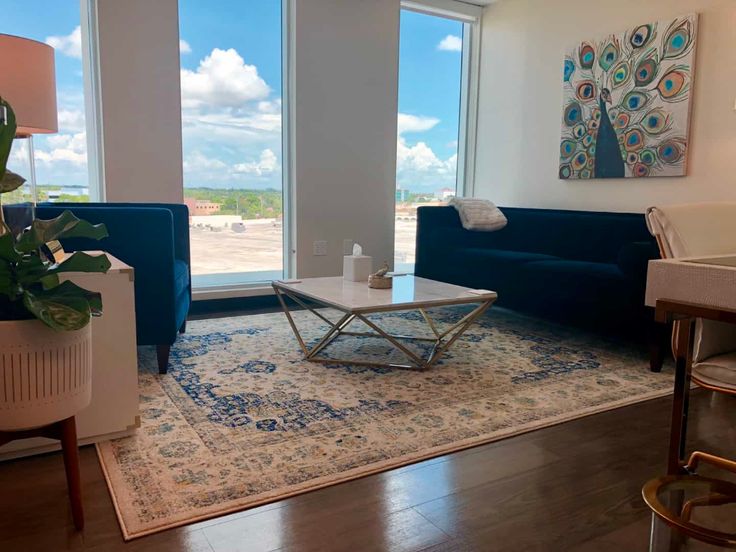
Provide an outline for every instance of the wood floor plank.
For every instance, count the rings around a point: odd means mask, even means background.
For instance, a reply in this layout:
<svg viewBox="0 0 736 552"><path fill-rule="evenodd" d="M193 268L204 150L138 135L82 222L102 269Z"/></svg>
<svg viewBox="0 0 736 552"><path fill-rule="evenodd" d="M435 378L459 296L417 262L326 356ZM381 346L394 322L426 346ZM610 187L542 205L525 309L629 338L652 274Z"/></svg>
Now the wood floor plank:
<svg viewBox="0 0 736 552"><path fill-rule="evenodd" d="M415 552L434 544L448 540L448 536L411 508L388 514L379 510L356 508L346 511L338 518L333 518L330 524L320 511L314 511L312 515L300 514L295 515L288 507L268 511L260 515L241 518L228 523L208 527L203 530L215 552L271 552L275 550L307 552L318 552L329 550L338 552L361 551L369 552L389 550Z"/></svg>

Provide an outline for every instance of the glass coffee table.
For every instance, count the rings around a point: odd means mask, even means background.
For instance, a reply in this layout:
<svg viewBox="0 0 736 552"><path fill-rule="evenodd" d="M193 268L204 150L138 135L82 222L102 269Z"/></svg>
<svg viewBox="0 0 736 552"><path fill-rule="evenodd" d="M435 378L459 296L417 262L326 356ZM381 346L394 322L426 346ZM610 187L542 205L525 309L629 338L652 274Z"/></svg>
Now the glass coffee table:
<svg viewBox="0 0 736 552"><path fill-rule="evenodd" d="M476 290L413 276L394 276L392 289L370 289L367 282L352 282L339 277L310 278L299 280L274 281L272 285L306 360L324 363L338 363L424 370L431 368L441 356L497 299L496 291ZM361 359L340 359L317 356L340 335L371 337L380 338L388 342L408 359L407 364L391 363L387 364ZM369 315L393 311L419 311L432 336L395 335L384 330ZM327 332L310 348L302 336L288 307L285 296L329 325ZM474 309L447 328L440 328L427 312L428 308L474 304ZM423 341L432 344L428 356L423 356L405 345L406 341ZM371 332L348 332L348 328L355 320L367 325ZM332 321L322 311L322 307L338 310L343 315L336 321Z"/></svg>

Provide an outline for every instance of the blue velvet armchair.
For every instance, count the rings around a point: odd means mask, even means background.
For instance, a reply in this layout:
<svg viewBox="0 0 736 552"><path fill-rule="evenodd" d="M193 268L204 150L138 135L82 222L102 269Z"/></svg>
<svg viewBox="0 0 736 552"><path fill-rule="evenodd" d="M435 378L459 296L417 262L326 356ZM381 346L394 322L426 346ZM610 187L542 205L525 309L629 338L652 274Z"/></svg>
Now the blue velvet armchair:
<svg viewBox="0 0 736 552"><path fill-rule="evenodd" d="M52 218L69 209L77 216L95 224L104 223L107 227L110 236L99 242L77 238L64 240L62 244L67 251L82 250L105 250L131 266L135 269L135 297L137 336L138 345L156 345L159 373L166 373L171 345L176 341L177 334L185 332L187 315L191 304L191 285L189 227L189 214L186 205L174 204L82 203L50 203L37 206L37 217L44 219Z"/></svg>

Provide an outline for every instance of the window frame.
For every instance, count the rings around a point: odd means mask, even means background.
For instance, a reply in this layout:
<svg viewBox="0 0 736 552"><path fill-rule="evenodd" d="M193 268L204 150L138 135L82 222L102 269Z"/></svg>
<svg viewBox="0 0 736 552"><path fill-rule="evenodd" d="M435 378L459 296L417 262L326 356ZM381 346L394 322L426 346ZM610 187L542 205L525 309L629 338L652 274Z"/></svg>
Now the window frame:
<svg viewBox="0 0 736 552"><path fill-rule="evenodd" d="M90 201L97 202L106 202L106 189L104 168L103 135L103 124L101 100L101 92L99 64L99 54L97 0L80 0L80 23L82 39L82 64L87 154L88 186Z"/></svg>
<svg viewBox="0 0 736 552"><path fill-rule="evenodd" d="M281 150L282 168L281 182L282 202L282 257L281 278L289 279L295 270L295 251L294 246L296 242L293 203L293 166L292 143L293 139L292 122L293 103L291 100L293 92L293 50L292 15L295 8L294 0L281 0L281 42L282 46L281 57ZM251 280L236 283L193 287L192 294L194 301L211 300L272 295L273 291L270 280ZM88 0L94 3L98 0Z"/></svg>
<svg viewBox="0 0 736 552"><path fill-rule="evenodd" d="M476 150L481 38L480 24L484 8L455 0L401 0L401 9L456 20L463 23L463 46L462 53L460 113L458 128L458 153L456 181L456 192L457 196L473 197L475 189L475 154Z"/></svg>

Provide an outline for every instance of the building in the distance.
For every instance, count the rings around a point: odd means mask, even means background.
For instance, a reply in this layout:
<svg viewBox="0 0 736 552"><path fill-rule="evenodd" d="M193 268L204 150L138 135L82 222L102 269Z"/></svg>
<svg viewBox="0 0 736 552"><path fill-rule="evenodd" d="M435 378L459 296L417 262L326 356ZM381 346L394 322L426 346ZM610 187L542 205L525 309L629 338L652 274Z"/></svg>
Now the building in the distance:
<svg viewBox="0 0 736 552"><path fill-rule="evenodd" d="M410 193L408 190L400 188L396 188L395 201L398 202L403 202L407 201L408 198Z"/></svg>
<svg viewBox="0 0 736 552"><path fill-rule="evenodd" d="M455 197L456 193L454 189L447 188L443 188L435 193L436 198L443 201Z"/></svg>
<svg viewBox="0 0 736 552"><path fill-rule="evenodd" d="M190 216L204 216L216 214L220 211L221 204L209 201L210 200L202 200L191 198L185 198L184 202L188 207Z"/></svg>

